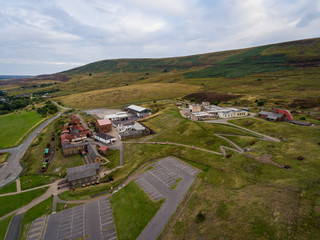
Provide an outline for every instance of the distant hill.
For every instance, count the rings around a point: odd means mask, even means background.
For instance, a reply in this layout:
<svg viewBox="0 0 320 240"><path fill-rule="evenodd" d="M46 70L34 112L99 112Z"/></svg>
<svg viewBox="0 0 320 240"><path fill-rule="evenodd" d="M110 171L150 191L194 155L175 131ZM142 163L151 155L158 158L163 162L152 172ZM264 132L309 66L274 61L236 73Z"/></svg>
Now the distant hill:
<svg viewBox="0 0 320 240"><path fill-rule="evenodd" d="M30 75L0 75L0 80L5 79L19 79L17 78L21 79L24 78L31 77Z"/></svg>
<svg viewBox="0 0 320 240"><path fill-rule="evenodd" d="M245 49L217 52L190 56L156 59L119 59L99 61L59 73L22 79L0 81L0 88L10 89L10 94L17 94L22 91L28 93L43 91L50 91L63 102L64 96L79 93L86 93L89 100L91 94L95 95L97 90L108 89L108 96L115 90L115 97L119 96L116 92L129 85L141 85L141 92L144 84L163 83L181 83L186 88L187 84L200 86L202 91L212 91L224 93L232 93L244 95L239 101L244 104L249 103L258 99L271 102L280 106L288 106L292 103L307 99L310 103L319 96L320 88L320 38L309 39L261 46Z"/></svg>

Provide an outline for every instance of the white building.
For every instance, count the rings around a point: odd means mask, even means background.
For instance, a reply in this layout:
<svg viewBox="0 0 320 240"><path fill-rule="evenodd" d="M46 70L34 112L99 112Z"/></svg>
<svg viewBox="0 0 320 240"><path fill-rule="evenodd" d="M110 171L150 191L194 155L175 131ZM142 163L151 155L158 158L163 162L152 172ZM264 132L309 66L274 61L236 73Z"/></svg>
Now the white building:
<svg viewBox="0 0 320 240"><path fill-rule="evenodd" d="M127 120L129 119L129 115L125 112L117 112L119 113L109 115L105 115L104 118L104 119L108 119L112 121L120 121Z"/></svg>
<svg viewBox="0 0 320 240"><path fill-rule="evenodd" d="M108 144L112 143L116 141L116 138L110 135L106 134L102 132L100 133L98 133L95 137L95 139L106 144Z"/></svg>

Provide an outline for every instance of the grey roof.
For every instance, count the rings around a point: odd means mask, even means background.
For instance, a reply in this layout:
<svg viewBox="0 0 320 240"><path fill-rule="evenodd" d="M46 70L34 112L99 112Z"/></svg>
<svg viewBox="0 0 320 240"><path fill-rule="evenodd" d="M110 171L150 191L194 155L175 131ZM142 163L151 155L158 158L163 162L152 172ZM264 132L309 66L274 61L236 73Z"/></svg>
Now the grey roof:
<svg viewBox="0 0 320 240"><path fill-rule="evenodd" d="M283 115L284 114L279 114L271 112L261 111L260 110L259 114L266 115L267 115L267 118L272 119L277 119L282 117Z"/></svg>
<svg viewBox="0 0 320 240"><path fill-rule="evenodd" d="M68 143L64 143L62 144L62 148L65 149L76 147L84 146L89 144L89 142L84 142L80 143L74 143L70 144Z"/></svg>
<svg viewBox="0 0 320 240"><path fill-rule="evenodd" d="M100 167L99 163L92 163L94 164L90 164L72 168L67 169L67 178L69 182L72 181L82 179L88 177L95 176L97 175L97 171Z"/></svg>
<svg viewBox="0 0 320 240"><path fill-rule="evenodd" d="M116 138L108 134L101 132L102 133L97 133L99 134L95 135L101 138L107 140Z"/></svg>
<svg viewBox="0 0 320 240"><path fill-rule="evenodd" d="M100 156L97 151L95 146L93 146L89 144L87 147L88 152L90 156L94 159L97 157L101 157Z"/></svg>
<svg viewBox="0 0 320 240"><path fill-rule="evenodd" d="M141 124L137 122L135 122L133 126L134 129L137 130L145 130L145 127Z"/></svg>
<svg viewBox="0 0 320 240"><path fill-rule="evenodd" d="M126 136L130 136L139 135L145 133L145 130L130 130L123 132L119 133L119 134L121 137Z"/></svg>

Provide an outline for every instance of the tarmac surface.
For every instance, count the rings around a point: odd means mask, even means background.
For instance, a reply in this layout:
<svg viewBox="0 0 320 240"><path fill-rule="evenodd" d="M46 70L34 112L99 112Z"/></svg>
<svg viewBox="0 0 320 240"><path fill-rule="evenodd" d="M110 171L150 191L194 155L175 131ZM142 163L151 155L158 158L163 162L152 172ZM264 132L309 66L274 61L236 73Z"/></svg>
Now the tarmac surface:
<svg viewBox="0 0 320 240"><path fill-rule="evenodd" d="M12 219L11 222L11 223L6 236L5 239L6 240L20 239L19 238L21 225L22 221L23 213L15 215Z"/></svg>
<svg viewBox="0 0 320 240"><path fill-rule="evenodd" d="M76 239L84 237L89 240L116 240L117 238L110 204L109 200L106 198L101 200L95 201L68 209L51 215L42 217L34 220L28 234L27 240L38 240L42 239L47 240L59 240Z"/></svg>
<svg viewBox="0 0 320 240"><path fill-rule="evenodd" d="M142 174L136 181L153 199L167 198L165 202L156 214L142 232L137 239L142 240L148 240L157 239L175 211L185 196L195 179L195 177L200 171L175 159L170 157L167 157L155 163L154 168ZM176 186L177 180L181 178L181 180ZM175 185L175 189L170 188Z"/></svg>

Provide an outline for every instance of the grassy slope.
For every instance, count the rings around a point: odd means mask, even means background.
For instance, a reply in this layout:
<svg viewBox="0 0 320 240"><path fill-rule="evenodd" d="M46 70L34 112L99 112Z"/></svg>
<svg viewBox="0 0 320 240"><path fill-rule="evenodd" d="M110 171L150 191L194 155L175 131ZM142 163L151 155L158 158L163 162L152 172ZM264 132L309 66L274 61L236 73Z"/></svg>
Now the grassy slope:
<svg viewBox="0 0 320 240"><path fill-rule="evenodd" d="M12 146L17 143L18 140L31 128L43 118L37 113L35 112L24 112L22 113L16 113L4 115L0 116L0 133L1 131L0 140L0 148L4 148Z"/></svg>
<svg viewBox="0 0 320 240"><path fill-rule="evenodd" d="M14 195L0 197L0 216L4 216L4 215L29 203L34 199L40 196L44 193L44 190L40 189L36 189L38 190L35 190L27 192Z"/></svg>
<svg viewBox="0 0 320 240"><path fill-rule="evenodd" d="M154 202L149 197L136 183L132 181L126 186L110 198L115 223L117 232L117 236L119 240L125 240L136 239L140 233L152 218L161 206L162 201Z"/></svg>
<svg viewBox="0 0 320 240"><path fill-rule="evenodd" d="M319 208L320 197L319 192L319 174L320 167L319 160L320 150L317 144L320 140L320 129L296 126L283 123L274 123L255 120L249 128L269 134L271 133L276 136L285 136L286 142L274 143L260 141L250 147L253 151L252 156L258 156L265 153L273 155L272 160L280 164L290 164L293 170L289 171L270 165L261 164L256 160L242 155L236 154L226 161L213 160L209 165L213 166L207 171L202 180L201 185L197 188L188 204L169 235L168 239L196 239L200 236L205 239L288 239L316 239L320 237L319 224L320 213ZM204 213L206 217L204 222L197 224L196 215L200 212ZM303 162L295 159L300 155L307 157ZM241 124L249 120L234 120L233 121Z"/></svg>
<svg viewBox="0 0 320 240"><path fill-rule="evenodd" d="M149 83L151 84L138 85L134 85L117 88L106 89L91 91L86 93L85 95L81 93L56 98L57 101L61 101L65 105L80 108L97 108L109 106L119 106L126 103L139 102L162 99L172 98L176 97L180 97L198 90L201 87L192 85L170 83Z"/></svg>

